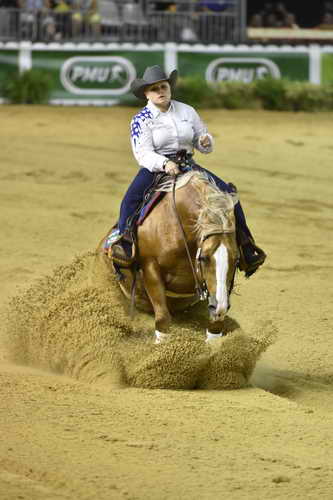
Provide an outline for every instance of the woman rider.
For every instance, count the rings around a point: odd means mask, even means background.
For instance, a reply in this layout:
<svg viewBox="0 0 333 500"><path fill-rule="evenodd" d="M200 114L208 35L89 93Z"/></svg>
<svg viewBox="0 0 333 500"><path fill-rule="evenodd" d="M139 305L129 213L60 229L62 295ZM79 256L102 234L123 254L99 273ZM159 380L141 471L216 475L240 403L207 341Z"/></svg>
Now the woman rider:
<svg viewBox="0 0 333 500"><path fill-rule="evenodd" d="M129 187L121 204L118 228L113 231L108 241L112 246L112 254L123 259L130 259L126 245L122 237L128 226L129 221L143 199L145 191L153 184L155 174L161 172L174 176L180 173L180 168L177 160L180 152L183 162L187 168L204 171L213 179L221 191L235 192L234 185L226 183L214 174L195 163L192 158L194 148L203 153L210 153L213 149L213 140L206 127L195 110L191 106L171 99L171 93L174 88L177 77L177 70L172 71L168 78L165 73L159 66L146 67L142 79L135 79L131 85L132 92L138 99L147 99L147 105L133 117L131 124L131 142L134 155L140 167L139 171ZM241 256L239 267L247 277L253 274L264 261L267 255L256 245L250 231L247 226L243 210L239 202L235 206L236 229L237 239Z"/></svg>

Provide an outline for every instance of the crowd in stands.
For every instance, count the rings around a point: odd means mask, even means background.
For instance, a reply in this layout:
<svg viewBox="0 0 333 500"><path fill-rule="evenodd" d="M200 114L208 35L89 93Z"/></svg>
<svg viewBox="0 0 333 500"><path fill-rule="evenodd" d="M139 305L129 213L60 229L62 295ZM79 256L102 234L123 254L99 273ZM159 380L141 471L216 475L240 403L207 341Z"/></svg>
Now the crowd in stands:
<svg viewBox="0 0 333 500"><path fill-rule="evenodd" d="M320 24L315 28L319 29L328 30L332 30L333 32L333 1L326 1L323 6L323 10Z"/></svg>
<svg viewBox="0 0 333 500"><path fill-rule="evenodd" d="M26 39L34 41L57 41L71 39L97 39L112 32L113 37L117 37L117 30L123 22L120 18L119 5L116 1L108 0L0 0L0 38L11 37L16 33L18 39ZM139 9L140 5L134 1L125 3L122 10L125 22L129 24L139 24L143 12Z"/></svg>
<svg viewBox="0 0 333 500"><path fill-rule="evenodd" d="M186 41L190 42L199 41L208 42L213 41L221 43L225 34L219 25L210 21L206 27L206 16L211 14L218 18L218 14L234 9L238 0L184 0L153 2L146 0L16 0L0 0L0 39L13 39L49 42L53 41L82 40L108 40L123 41L138 39L145 41ZM220 18L221 22L225 23L225 19Z"/></svg>
<svg viewBox="0 0 333 500"><path fill-rule="evenodd" d="M226 10L234 4L234 0L218 0L214 1L204 0L194 0L196 1L181 2L155 2L151 3L152 8L156 11L183 12L189 11L218 13Z"/></svg>
<svg viewBox="0 0 333 500"><path fill-rule="evenodd" d="M249 24L250 27L261 28L297 28L299 27L297 23L295 15L287 10L283 2L278 2L276 3L270 2L265 4L263 9L251 17Z"/></svg>
<svg viewBox="0 0 333 500"><path fill-rule="evenodd" d="M294 13L288 11L284 3L282 2L269 2L264 5L262 10L252 15L249 21L249 27L256 28L274 28L297 29L301 28ZM333 0L324 2L322 10L321 21L319 25L313 26L314 29L333 30Z"/></svg>
<svg viewBox="0 0 333 500"><path fill-rule="evenodd" d="M56 41L99 41L145 41L149 42L160 41L219 43L244 41L241 37L239 15L237 9L238 0L176 0L172 2L165 0L156 1L144 0L0 0L0 40L25 40L49 42ZM253 14L248 23L249 28L280 28L299 29L299 23L294 13L289 11L283 2L272 1L265 4L262 10ZM321 22L315 28L322 30L333 30L333 0L322 2Z"/></svg>

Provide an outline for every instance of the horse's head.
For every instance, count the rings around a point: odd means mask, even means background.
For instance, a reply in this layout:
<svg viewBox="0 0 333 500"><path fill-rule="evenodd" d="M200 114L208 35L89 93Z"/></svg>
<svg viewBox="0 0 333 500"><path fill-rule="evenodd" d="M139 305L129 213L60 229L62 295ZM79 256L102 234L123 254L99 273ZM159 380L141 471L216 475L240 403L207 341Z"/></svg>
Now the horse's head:
<svg viewBox="0 0 333 500"><path fill-rule="evenodd" d="M235 273L239 257L239 253L236 238L234 205L237 201L233 195L221 191L215 186L210 183L202 183L203 187L201 191L200 206L196 226L198 238L197 268L203 282L205 282L209 293L210 331L218 330L230 306L229 297L233 287Z"/></svg>
<svg viewBox="0 0 333 500"><path fill-rule="evenodd" d="M197 257L197 270L202 282L205 282L208 290L209 296L210 332L223 321L230 306L230 295L233 288L235 273L237 266L239 255L238 249L234 232L211 235L204 239L198 250Z"/></svg>

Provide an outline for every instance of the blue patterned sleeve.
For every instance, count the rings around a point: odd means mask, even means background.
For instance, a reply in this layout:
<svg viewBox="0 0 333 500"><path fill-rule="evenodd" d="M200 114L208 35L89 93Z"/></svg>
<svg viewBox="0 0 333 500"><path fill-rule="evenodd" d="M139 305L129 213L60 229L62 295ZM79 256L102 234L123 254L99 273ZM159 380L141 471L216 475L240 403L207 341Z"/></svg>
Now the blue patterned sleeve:
<svg viewBox="0 0 333 500"><path fill-rule="evenodd" d="M163 156L155 152L152 137L152 132L149 125L153 117L150 110L146 107L145 107L136 115L132 119L130 128L131 136L131 142L133 153L140 167L144 167L153 172L163 171L163 164L166 158Z"/></svg>

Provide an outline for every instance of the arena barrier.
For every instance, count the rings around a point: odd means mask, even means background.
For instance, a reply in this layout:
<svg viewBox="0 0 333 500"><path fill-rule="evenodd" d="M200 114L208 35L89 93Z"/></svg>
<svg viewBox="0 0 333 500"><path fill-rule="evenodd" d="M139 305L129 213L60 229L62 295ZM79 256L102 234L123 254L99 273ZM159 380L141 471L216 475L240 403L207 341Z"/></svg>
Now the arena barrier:
<svg viewBox="0 0 333 500"><path fill-rule="evenodd" d="M2 81L15 71L23 71L34 68L47 72L52 78L54 86L49 104L60 105L90 105L103 106L119 104L131 104L134 99L130 92L130 82L137 76L141 75L147 65L163 65L168 72L178 67L181 77L198 76L212 83L232 80L248 82L268 76L298 81L307 81L317 84L333 83L333 47L313 45L309 46L282 46L213 45L164 43L166 44L100 43L69 43L65 44L53 43L48 44L25 42L0 43L0 89Z"/></svg>

